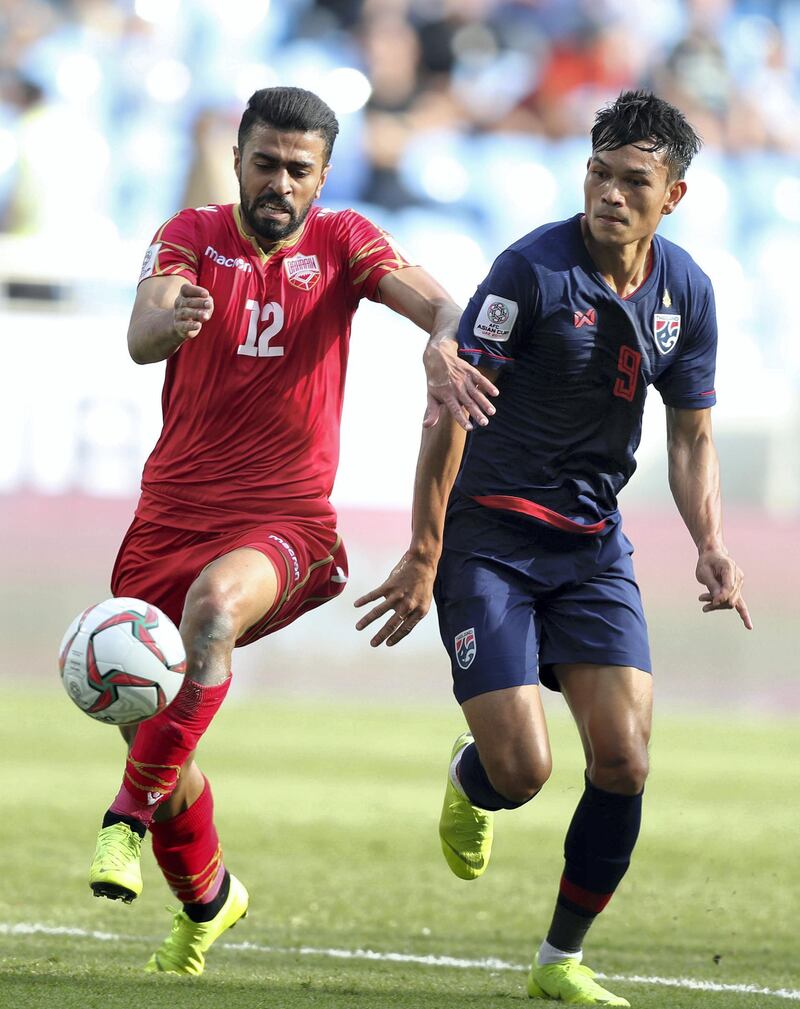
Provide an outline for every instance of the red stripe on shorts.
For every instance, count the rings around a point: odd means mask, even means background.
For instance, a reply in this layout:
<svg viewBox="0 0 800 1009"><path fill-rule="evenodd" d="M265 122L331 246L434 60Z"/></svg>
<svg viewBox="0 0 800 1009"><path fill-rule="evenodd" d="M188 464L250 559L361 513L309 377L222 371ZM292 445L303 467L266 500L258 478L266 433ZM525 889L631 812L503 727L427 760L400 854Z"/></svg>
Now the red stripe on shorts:
<svg viewBox="0 0 800 1009"><path fill-rule="evenodd" d="M605 520L590 524L580 524L552 510L523 498L504 495L489 495L472 497L479 504L486 507L516 512L533 517L563 531L581 534L594 534L603 530L607 524Z"/></svg>

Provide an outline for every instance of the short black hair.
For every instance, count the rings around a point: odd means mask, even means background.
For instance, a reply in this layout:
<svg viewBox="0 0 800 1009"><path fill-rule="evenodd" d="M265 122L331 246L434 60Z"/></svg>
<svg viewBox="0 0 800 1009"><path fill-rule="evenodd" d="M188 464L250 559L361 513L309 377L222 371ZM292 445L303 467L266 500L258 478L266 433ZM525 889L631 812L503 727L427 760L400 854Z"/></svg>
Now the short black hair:
<svg viewBox="0 0 800 1009"><path fill-rule="evenodd" d="M593 151L615 150L631 143L649 152L663 151L670 179L682 179L701 145L701 140L684 116L676 107L649 92L639 90L624 92L613 102L597 112L591 134Z"/></svg>
<svg viewBox="0 0 800 1009"><path fill-rule="evenodd" d="M339 125L334 112L321 98L312 92L297 87L274 87L257 90L250 98L241 119L238 132L238 147L241 152L253 126L259 122L269 125L280 131L291 131L319 133L325 142L324 157L325 165L329 162L335 139L339 131Z"/></svg>

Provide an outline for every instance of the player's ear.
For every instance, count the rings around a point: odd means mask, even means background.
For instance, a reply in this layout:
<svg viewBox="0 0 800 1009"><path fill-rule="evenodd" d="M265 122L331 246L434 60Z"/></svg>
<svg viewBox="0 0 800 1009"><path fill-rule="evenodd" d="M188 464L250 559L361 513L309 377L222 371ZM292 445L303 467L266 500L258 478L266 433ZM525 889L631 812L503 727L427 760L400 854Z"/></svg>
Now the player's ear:
<svg viewBox="0 0 800 1009"><path fill-rule="evenodd" d="M240 172L240 164L241 166L240 152L238 146L234 145L232 149L234 157L234 170L238 179Z"/></svg>
<svg viewBox="0 0 800 1009"><path fill-rule="evenodd" d="M315 194L315 199L319 197L323 188L329 171L331 166L329 161L328 165L327 163L322 170L320 178Z"/></svg>
<svg viewBox="0 0 800 1009"><path fill-rule="evenodd" d="M679 179L672 182L668 189L665 201L661 211L662 215L668 215L673 212L686 193L687 187L685 180Z"/></svg>

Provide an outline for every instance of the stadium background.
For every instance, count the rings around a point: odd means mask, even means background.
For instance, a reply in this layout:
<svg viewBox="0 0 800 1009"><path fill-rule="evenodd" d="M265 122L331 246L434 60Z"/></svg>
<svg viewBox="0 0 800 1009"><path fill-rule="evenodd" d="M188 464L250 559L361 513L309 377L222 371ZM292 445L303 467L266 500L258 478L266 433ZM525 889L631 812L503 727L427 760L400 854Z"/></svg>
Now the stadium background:
<svg viewBox="0 0 800 1009"><path fill-rule="evenodd" d="M744 569L756 632L747 635L730 614L700 615L691 543L668 496L662 404L650 396L637 473L622 502L651 626L658 705L648 816L636 866L592 942L606 970L740 983L735 996L638 985L647 1009L777 1005L774 995L741 994L749 983L800 992L796 953L797 728L800 708L796 575L800 537L800 352L795 275L800 221L800 3L780 0L593 0L116 0L0 0L0 641L2 847L9 867L0 890L0 1006L197 1005L188 987L148 998L138 969L164 926L164 887L149 884L133 917L80 898L99 800L117 785L119 747L113 733L74 712L57 683L56 644L73 613L106 595L109 567L134 505L140 467L158 432L161 367L136 368L127 357L124 336L141 259L156 227L180 207L236 199L230 149L244 101L255 88L282 82L316 89L337 111L342 125L324 203L357 207L390 231L464 303L498 251L525 230L578 211L592 113L626 86L648 85L680 105L707 141L689 174L689 195L662 233L685 245L715 283L721 334L715 431L722 460L728 545ZM398 649L375 653L354 630L353 598L382 579L407 542L409 497L423 403L422 336L378 306L364 304L355 320L336 499L351 559L351 583L341 599L236 656L235 686L204 751L216 782L221 829L258 904L241 937L255 946L218 952L203 988L216 1006L299 1005L496 1009L525 975L357 966L313 957L307 970L285 946L343 947L527 960L533 924L550 914L551 888L527 885L533 843L542 880L556 879L563 828L574 802L580 755L559 699L549 697L556 754L555 779L535 804L503 824L496 863L483 888L465 893L444 872L434 843L443 755L459 718L432 615ZM385 839L398 821L405 824L402 855Z"/></svg>
<svg viewBox="0 0 800 1009"><path fill-rule="evenodd" d="M342 125L324 203L358 208L394 234L413 259L429 267L463 305L497 251L524 231L579 210L589 127L594 110L624 87L647 85L679 104L704 137L705 147L690 170L688 197L662 232L687 247L715 283L721 335L715 429L723 466L727 539L747 576L747 596L758 630L747 636L728 615L699 616L691 544L673 508L666 485L663 411L657 393L649 398L638 472L622 500L650 618L661 702L797 713L800 702L797 649L791 647L800 506L800 347L795 276L800 207L800 7L798 3L658 0L633 6L622 2L346 0L194 0L78 0L59 2L0 0L0 328L4 350L0 394L0 524L5 565L0 613L6 678L54 676L54 646L72 613L104 594L113 553L131 512L141 465L159 430L161 367L136 368L126 356L124 335L141 257L158 225L181 207L236 199L230 151L241 109L254 88L280 82L316 89L336 109ZM432 618L394 653L374 654L353 630L352 599L382 578L407 542L408 507L423 399L420 334L382 308L366 303L356 317L335 500L352 560L351 586L340 600L270 640L237 654L237 688L448 698L448 673Z"/></svg>

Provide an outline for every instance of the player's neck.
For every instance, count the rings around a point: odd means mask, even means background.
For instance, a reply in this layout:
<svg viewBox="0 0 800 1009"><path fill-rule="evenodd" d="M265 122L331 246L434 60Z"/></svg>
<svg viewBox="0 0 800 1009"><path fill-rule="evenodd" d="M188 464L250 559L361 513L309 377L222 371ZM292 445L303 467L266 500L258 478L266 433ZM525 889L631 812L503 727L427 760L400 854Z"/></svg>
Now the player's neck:
<svg viewBox="0 0 800 1009"><path fill-rule="evenodd" d="M291 234L273 242L268 241L254 231L247 221L241 210L240 204L234 209L234 214L238 221L240 232L267 257L279 249L292 246L300 237L306 226L306 217Z"/></svg>
<svg viewBox="0 0 800 1009"><path fill-rule="evenodd" d="M600 274L613 291L621 298L627 297L641 286L651 268L651 251L653 235L649 235L636 242L624 245L613 245L598 243L593 237L584 217L581 224L584 243L591 258Z"/></svg>
<svg viewBox="0 0 800 1009"><path fill-rule="evenodd" d="M273 242L269 242L265 239L251 230L243 219L242 224L242 229L250 240L267 256L279 249L294 244L303 229L304 224L299 227L289 235L279 240Z"/></svg>

